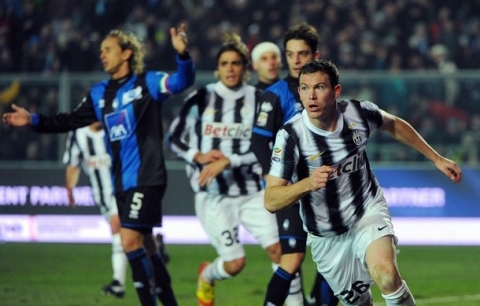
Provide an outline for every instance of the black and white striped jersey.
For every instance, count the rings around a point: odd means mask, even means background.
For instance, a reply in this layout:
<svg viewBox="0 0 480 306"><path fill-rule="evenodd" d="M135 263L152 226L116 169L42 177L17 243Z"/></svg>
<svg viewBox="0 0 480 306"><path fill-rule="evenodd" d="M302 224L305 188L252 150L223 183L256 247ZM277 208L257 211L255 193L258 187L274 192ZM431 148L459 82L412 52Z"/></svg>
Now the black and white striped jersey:
<svg viewBox="0 0 480 306"><path fill-rule="evenodd" d="M380 127L383 121L382 116L377 105L367 101L344 100L337 103L338 122L336 130L332 132L322 130L314 126L309 120L306 110L296 115L284 125L282 129L278 132L272 154L270 175L288 180L299 181L309 176L314 169L326 164L333 167L337 170L331 174L326 187L314 192L309 193L300 200L300 212L304 225L305 230L316 235L326 236L339 235L350 229L363 214L366 206L378 204L377 199L383 199L383 193L373 172L370 167L366 153L366 146L370 132Z"/></svg>
<svg viewBox="0 0 480 306"><path fill-rule="evenodd" d="M244 83L241 88L233 91L220 82L216 82L208 85L194 92L188 96L178 116L171 124L167 138L170 149L178 156L187 162L187 175L194 193L202 190L212 193L233 196L252 194L262 189L262 182L261 167L254 154L250 151L252 130L256 116L257 104L260 93L255 87ZM197 152L207 153L214 149L219 150L230 159L230 167L222 172L210 185L201 188L197 182L198 176L203 166L192 161Z"/></svg>
<svg viewBox="0 0 480 306"><path fill-rule="evenodd" d="M110 205L114 204L112 180L111 171L111 160L106 148L105 141L105 134L103 129L96 131L91 130L88 126L69 132L67 140L66 149L63 158L64 164L76 167L82 167L89 178L93 193L95 203L102 212L110 210Z"/></svg>

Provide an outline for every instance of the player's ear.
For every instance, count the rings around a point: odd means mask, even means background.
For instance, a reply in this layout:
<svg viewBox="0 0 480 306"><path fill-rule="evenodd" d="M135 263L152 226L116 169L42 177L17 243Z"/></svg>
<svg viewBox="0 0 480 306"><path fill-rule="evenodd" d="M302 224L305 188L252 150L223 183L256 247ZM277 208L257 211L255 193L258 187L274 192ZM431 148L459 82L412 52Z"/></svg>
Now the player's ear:
<svg viewBox="0 0 480 306"><path fill-rule="evenodd" d="M341 94L341 90L342 88L340 84L338 84L334 87L334 91L335 99L338 99L339 98Z"/></svg>
<svg viewBox="0 0 480 306"><path fill-rule="evenodd" d="M130 60L133 55L133 51L131 49L127 48L123 50L123 55L124 59L128 60L126 59Z"/></svg>

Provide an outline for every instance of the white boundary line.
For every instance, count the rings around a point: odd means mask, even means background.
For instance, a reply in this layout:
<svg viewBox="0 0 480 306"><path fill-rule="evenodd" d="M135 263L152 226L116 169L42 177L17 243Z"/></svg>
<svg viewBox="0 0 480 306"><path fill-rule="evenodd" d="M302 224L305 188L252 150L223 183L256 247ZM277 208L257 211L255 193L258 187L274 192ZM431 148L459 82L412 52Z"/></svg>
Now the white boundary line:
<svg viewBox="0 0 480 306"><path fill-rule="evenodd" d="M416 301L417 305L421 306L422 305L429 305L433 304L435 305L451 303L457 302L478 301L480 301L480 294L475 295L455 296L449 296L436 298L424 299L416 299ZM374 306L386 306L385 302L374 302Z"/></svg>

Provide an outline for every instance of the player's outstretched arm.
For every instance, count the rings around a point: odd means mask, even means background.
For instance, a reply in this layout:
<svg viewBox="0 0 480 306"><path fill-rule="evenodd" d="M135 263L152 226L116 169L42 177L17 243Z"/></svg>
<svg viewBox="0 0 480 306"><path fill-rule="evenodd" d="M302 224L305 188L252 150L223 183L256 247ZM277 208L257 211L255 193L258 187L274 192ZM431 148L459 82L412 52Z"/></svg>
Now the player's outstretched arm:
<svg viewBox="0 0 480 306"><path fill-rule="evenodd" d="M13 112L5 113L2 118L3 122L6 124L13 126L20 127L29 125L31 122L31 115L27 110L22 107L17 106L18 105L14 104L11 105Z"/></svg>
<svg viewBox="0 0 480 306"><path fill-rule="evenodd" d="M394 138L398 141L407 145L417 150L434 163L434 165L454 182L456 183L461 182L462 172L457 163L442 156L427 143L424 139L409 123L402 119L386 112L382 110L383 122L381 129L386 131Z"/></svg>

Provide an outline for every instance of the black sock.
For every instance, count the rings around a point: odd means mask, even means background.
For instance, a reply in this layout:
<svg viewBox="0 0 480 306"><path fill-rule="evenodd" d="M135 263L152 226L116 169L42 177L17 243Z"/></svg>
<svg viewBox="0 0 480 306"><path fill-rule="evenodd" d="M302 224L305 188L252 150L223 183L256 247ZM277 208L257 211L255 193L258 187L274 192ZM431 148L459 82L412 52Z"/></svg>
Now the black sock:
<svg viewBox="0 0 480 306"><path fill-rule="evenodd" d="M150 258L153 264L155 273L155 279L156 287L155 289L157 296L164 306L178 306L177 302L175 298L171 284L171 279L168 270L167 270L164 262L158 253Z"/></svg>
<svg viewBox="0 0 480 306"><path fill-rule="evenodd" d="M263 305L271 305L282 306L287 298L289 291L291 282L295 275L290 274L286 271L279 267L272 276L268 285L265 300Z"/></svg>
<svg viewBox="0 0 480 306"><path fill-rule="evenodd" d="M312 289L311 296L315 298L317 306L322 306L326 305L331 306L338 306L338 298L334 294L332 290L324 278L320 273L317 273L314 285Z"/></svg>
<svg viewBox="0 0 480 306"><path fill-rule="evenodd" d="M127 253L126 254L130 264L132 273L132 278L140 301L142 306L156 306L156 301L154 289L155 285L154 272L152 264L144 248L141 248L134 251Z"/></svg>

